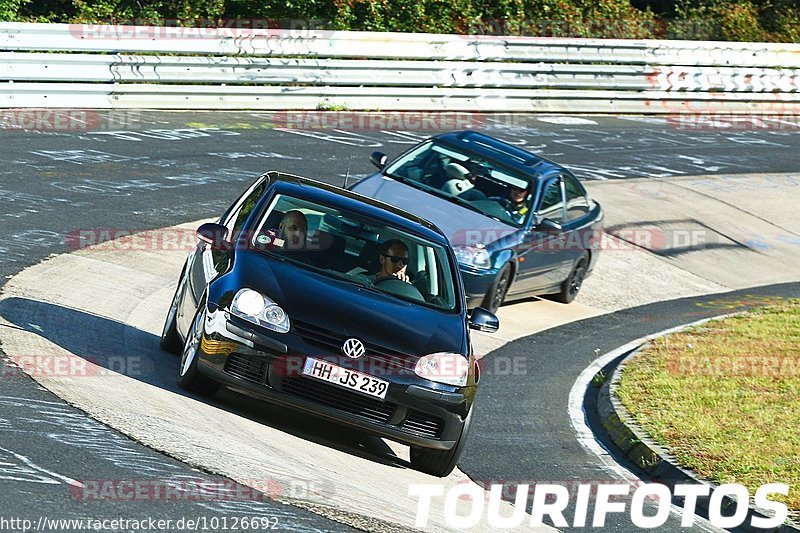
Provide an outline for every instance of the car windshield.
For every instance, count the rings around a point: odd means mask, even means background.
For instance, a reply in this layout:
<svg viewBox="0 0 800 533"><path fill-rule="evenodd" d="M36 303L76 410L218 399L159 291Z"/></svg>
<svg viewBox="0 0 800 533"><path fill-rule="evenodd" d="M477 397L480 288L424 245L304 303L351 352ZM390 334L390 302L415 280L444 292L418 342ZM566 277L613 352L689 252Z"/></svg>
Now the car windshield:
<svg viewBox="0 0 800 533"><path fill-rule="evenodd" d="M448 255L444 247L362 215L280 193L274 198L258 225L251 243L256 249L281 259L332 277L409 301L443 310L453 311L457 309L454 277Z"/></svg>
<svg viewBox="0 0 800 533"><path fill-rule="evenodd" d="M384 174L410 185L459 204L505 223L516 226L523 226L530 214L534 191L530 178L508 170L473 153L457 149L435 141L428 141L405 154L386 168Z"/></svg>

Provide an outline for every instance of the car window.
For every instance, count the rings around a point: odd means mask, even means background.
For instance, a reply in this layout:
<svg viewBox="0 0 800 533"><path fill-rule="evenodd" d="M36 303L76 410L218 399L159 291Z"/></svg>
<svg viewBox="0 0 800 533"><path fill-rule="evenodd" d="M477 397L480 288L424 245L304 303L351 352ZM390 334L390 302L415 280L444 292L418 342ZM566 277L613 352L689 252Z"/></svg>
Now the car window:
<svg viewBox="0 0 800 533"><path fill-rule="evenodd" d="M454 198L463 206L509 224L518 226L523 225L531 210L531 178L513 171L493 161L484 158L474 153L451 147L435 141L429 141L415 148L387 167L384 173L434 195L449 199ZM523 202L511 201L513 188L527 190Z"/></svg>
<svg viewBox="0 0 800 533"><path fill-rule="evenodd" d="M589 203L583 188L575 178L567 174L561 176L564 181L566 198L567 212L567 221L573 221L581 218L589 213Z"/></svg>
<svg viewBox="0 0 800 533"><path fill-rule="evenodd" d="M258 224L251 243L254 248L322 274L383 292L402 299L444 310L457 310L454 275L458 271L451 264L446 248L362 215L281 193L273 199ZM383 260L405 266L405 273L409 278L409 283L396 278L384 279L381 275L381 250L387 241L401 241L408 260L402 263L402 255L391 254Z"/></svg>
<svg viewBox="0 0 800 533"><path fill-rule="evenodd" d="M228 234L227 241L234 242L237 237L239 232L260 198L264 193L269 182L265 176L256 182L239 198L231 211L223 223L228 229Z"/></svg>
<svg viewBox="0 0 800 533"><path fill-rule="evenodd" d="M547 218L555 222L562 223L564 219L563 209L564 204L561 187L561 181L557 179L548 184L543 193L538 212L539 219Z"/></svg>

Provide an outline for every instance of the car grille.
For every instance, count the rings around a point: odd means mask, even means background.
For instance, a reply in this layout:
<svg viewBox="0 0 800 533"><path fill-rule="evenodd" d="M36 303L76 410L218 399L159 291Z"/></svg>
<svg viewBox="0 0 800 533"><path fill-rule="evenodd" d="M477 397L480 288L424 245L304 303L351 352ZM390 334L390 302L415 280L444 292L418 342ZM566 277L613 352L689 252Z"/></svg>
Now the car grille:
<svg viewBox="0 0 800 533"><path fill-rule="evenodd" d="M292 327L295 333L302 337L307 342L323 346L337 354L341 353L343 343L348 337L339 333L324 329L296 320L292 320ZM406 354L374 344L364 342L368 357L373 360L382 362L382 367L389 369L402 369L413 370L419 358L413 355Z"/></svg>
<svg viewBox="0 0 800 533"><path fill-rule="evenodd" d="M412 411L401 426L401 429L409 433L428 438L439 438L442 430L442 421L419 411Z"/></svg>
<svg viewBox="0 0 800 533"><path fill-rule="evenodd" d="M394 412L395 404L387 403L376 400L310 379L300 378L283 379L282 391L311 400L317 403L369 419L374 422L386 423Z"/></svg>
<svg viewBox="0 0 800 533"><path fill-rule="evenodd" d="M239 354L231 354L227 359L225 364L224 371L229 374L240 379L252 382L263 384L266 382L267 362L260 358L246 356Z"/></svg>
<svg viewBox="0 0 800 533"><path fill-rule="evenodd" d="M282 392L309 400L322 405L365 418L371 422L388 423L397 408L396 404L377 400L314 379L299 377L286 378L282 379ZM266 383L268 364L264 359L235 353L227 357L224 369L226 373L237 378L262 385ZM444 423L439 419L418 411L410 410L408 415L398 429L412 435L434 439L440 438Z"/></svg>

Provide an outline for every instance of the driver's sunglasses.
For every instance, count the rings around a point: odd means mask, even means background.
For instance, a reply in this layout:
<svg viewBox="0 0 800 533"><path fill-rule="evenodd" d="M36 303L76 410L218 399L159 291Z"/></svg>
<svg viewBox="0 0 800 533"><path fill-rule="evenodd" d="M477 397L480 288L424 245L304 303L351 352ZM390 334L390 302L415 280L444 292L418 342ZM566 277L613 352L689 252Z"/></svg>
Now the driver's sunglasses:
<svg viewBox="0 0 800 533"><path fill-rule="evenodd" d="M410 260L406 257L397 256L391 255L384 255L384 257L388 258L395 264L402 263L403 265L407 265L409 261Z"/></svg>

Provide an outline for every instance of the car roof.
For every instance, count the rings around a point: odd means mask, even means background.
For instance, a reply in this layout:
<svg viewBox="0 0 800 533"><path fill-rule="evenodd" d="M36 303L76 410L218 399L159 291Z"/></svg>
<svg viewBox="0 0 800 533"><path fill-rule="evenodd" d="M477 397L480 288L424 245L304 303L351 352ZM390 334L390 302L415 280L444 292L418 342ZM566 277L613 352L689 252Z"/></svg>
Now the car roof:
<svg viewBox="0 0 800 533"><path fill-rule="evenodd" d="M537 179L541 178L555 171L563 171L568 172L563 166L538 155L485 134L469 130L451 132L437 135L432 138L458 148L475 153L487 159L498 161L509 168Z"/></svg>
<svg viewBox="0 0 800 533"><path fill-rule="evenodd" d="M293 196L326 204L332 207L344 209L368 216L391 226L425 238L442 245L448 245L448 240L442 231L430 221L391 205L333 185L309 178L275 171L271 171L266 173L279 192Z"/></svg>

